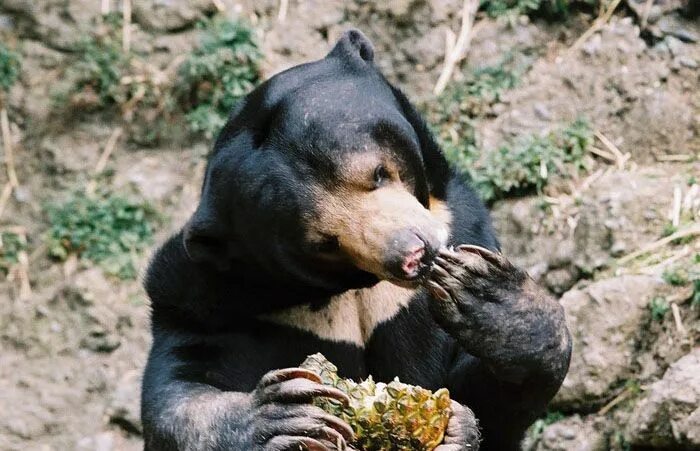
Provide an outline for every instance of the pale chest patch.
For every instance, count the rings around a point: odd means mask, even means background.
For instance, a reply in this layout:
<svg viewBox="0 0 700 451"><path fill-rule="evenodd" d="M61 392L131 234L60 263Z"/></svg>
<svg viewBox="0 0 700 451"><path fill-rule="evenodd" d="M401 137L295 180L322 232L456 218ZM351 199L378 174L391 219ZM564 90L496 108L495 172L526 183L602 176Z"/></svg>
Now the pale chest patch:
<svg viewBox="0 0 700 451"><path fill-rule="evenodd" d="M391 319L398 314L401 309L407 307L416 293L416 290L399 287L384 280L373 287L364 289L352 290L331 298L330 302L321 309L315 310L306 305L293 307L282 311L260 317L262 320L291 327L312 333L320 338L331 341L351 343L363 347L367 342L378 325Z"/></svg>

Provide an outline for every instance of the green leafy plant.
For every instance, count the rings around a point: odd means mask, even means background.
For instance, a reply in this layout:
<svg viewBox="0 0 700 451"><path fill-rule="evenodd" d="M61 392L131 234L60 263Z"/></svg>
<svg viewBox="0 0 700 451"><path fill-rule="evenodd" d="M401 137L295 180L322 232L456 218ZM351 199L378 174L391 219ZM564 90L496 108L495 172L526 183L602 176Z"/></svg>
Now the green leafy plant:
<svg viewBox="0 0 700 451"><path fill-rule="evenodd" d="M689 258L684 259L664 271L662 275L663 280L670 285L678 287L685 287L689 286L691 290L690 293L691 306L695 307L700 304L700 253L696 253Z"/></svg>
<svg viewBox="0 0 700 451"><path fill-rule="evenodd" d="M0 43L0 90L8 92L17 80L20 72L21 64L20 56L2 43Z"/></svg>
<svg viewBox="0 0 700 451"><path fill-rule="evenodd" d="M19 253L27 249L27 241L26 236L11 232L0 232L0 272L6 275L11 267L19 262Z"/></svg>
<svg viewBox="0 0 700 451"><path fill-rule="evenodd" d="M75 192L63 204L47 206L47 210L51 226L48 235L49 254L54 258L64 261L71 253L100 265L108 273L126 279L136 277L135 263L139 253L151 243L154 223L159 219L151 206L141 202L135 202L122 196L106 193L87 195L82 192Z"/></svg>
<svg viewBox="0 0 700 451"><path fill-rule="evenodd" d="M439 125L439 131L442 136L452 128L463 129L472 127L471 117L481 115L492 105L500 100L502 93L516 86L520 77L520 70L512 69L513 60L512 56L507 56L499 64L475 69L467 73L464 80L452 84L432 103L426 106L425 110L432 123Z"/></svg>
<svg viewBox="0 0 700 451"><path fill-rule="evenodd" d="M470 172L474 185L486 200L490 200L512 194L522 193L534 190L540 192L552 175L568 176L572 170L577 173L587 168L584 157L592 141L592 131L585 121L578 120L567 127L550 133L544 136L534 135L516 141L510 145L505 145L494 151L486 153L481 159L476 161L474 168Z"/></svg>
<svg viewBox="0 0 700 451"><path fill-rule="evenodd" d="M109 14L102 17L100 23L96 25L93 32L81 40L76 54L77 58L69 65L67 72L67 78L71 79L73 84L69 93L71 102L76 106L89 109L104 108L123 102L125 87L121 85L120 80L127 74L130 61L133 56L131 52L123 52L119 31L121 26L121 16L116 14Z"/></svg>
<svg viewBox="0 0 700 451"><path fill-rule="evenodd" d="M178 69L178 81L176 85L176 96L187 112L186 117L192 131L203 133L206 137L212 137L224 124L233 107L252 89L259 80L259 65L262 56L254 36L253 30L243 22L226 20L220 17L215 17L200 24L203 34L200 44Z"/></svg>
<svg viewBox="0 0 700 451"><path fill-rule="evenodd" d="M146 145L154 144L165 134L172 107L172 81L166 78L160 69L149 64L147 60L132 51L125 52L122 47L121 34L121 17L111 14L103 17L102 21L93 34L84 39L77 53L78 57L68 69L67 78L73 80L67 99L72 107L79 111L101 110L114 112L120 115L129 129L129 137L132 141ZM66 96L57 96L58 103L62 103Z"/></svg>
<svg viewBox="0 0 700 451"><path fill-rule="evenodd" d="M592 132L586 121L578 120L564 128L543 136L535 135L522 138L508 145L504 145L495 150L479 155L475 145L455 145L454 141L443 141L443 146L446 156L460 173L464 175L479 192L483 200L490 201L509 196L522 194L534 191L541 191L553 176L566 177L587 169L586 151L592 142Z"/></svg>
<svg viewBox="0 0 700 451"><path fill-rule="evenodd" d="M675 269L664 271L662 276L665 282L671 285L677 286L681 286L686 285L689 281L689 279L687 271L681 268L675 268Z"/></svg>
<svg viewBox="0 0 700 451"><path fill-rule="evenodd" d="M547 426L551 425L564 419L565 415L563 413L556 411L547 411L544 416L535 421L529 430L529 434L531 438L535 441L539 439Z"/></svg>
<svg viewBox="0 0 700 451"><path fill-rule="evenodd" d="M661 322L670 309L670 305L666 299L662 297L653 297L649 304L649 310L650 308L652 318L654 321Z"/></svg>

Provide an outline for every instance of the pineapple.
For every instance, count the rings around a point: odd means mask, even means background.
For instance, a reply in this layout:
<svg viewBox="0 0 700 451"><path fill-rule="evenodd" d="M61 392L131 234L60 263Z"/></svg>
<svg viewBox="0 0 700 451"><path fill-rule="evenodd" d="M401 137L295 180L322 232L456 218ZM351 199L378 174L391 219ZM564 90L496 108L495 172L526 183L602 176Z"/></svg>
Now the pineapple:
<svg viewBox="0 0 700 451"><path fill-rule="evenodd" d="M442 442L451 415L449 390L443 388L433 393L423 388L402 383L397 379L387 384L374 382L371 377L359 383L338 376L336 367L321 354L317 353L306 358L301 367L317 373L321 378L323 384L335 387L346 393L350 399L348 407L333 399L317 398L314 403L327 412L343 420L350 425L354 432L353 447L363 451L431 451Z"/></svg>

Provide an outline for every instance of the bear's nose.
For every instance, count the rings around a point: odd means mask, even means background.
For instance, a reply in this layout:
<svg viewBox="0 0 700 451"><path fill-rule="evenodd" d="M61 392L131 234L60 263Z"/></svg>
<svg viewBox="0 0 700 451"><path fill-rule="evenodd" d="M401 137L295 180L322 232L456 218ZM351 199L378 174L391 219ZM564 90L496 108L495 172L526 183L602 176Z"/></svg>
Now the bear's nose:
<svg viewBox="0 0 700 451"><path fill-rule="evenodd" d="M421 233L414 230L404 230L395 234L392 239L390 244L386 261L387 270L395 277L402 280L412 280L419 277L427 268L430 260L435 256L437 249L432 249L428 241L423 237Z"/></svg>

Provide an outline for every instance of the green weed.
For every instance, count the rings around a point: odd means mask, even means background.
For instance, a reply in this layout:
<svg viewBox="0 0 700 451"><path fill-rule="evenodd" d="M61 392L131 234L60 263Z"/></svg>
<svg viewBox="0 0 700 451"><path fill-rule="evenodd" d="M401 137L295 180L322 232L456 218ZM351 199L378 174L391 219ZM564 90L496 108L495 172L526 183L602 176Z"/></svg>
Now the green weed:
<svg viewBox="0 0 700 451"><path fill-rule="evenodd" d="M92 35L87 37L83 40L77 53L81 56L74 64L72 68L76 74L74 91L86 101L95 102L102 106L121 103L124 89L119 82L125 74L132 55L123 53L117 31L120 19L112 16L105 16L105 23Z"/></svg>
<svg viewBox="0 0 700 451"><path fill-rule="evenodd" d="M451 142L443 142L443 148L447 157L458 171L465 176L478 191L484 200L491 201L508 196L519 195L534 191L540 192L553 176L567 177L574 173L587 169L585 156L592 141L592 132L587 122L578 120L568 126L543 136L535 135L522 138L489 152L479 155L474 145L458 146Z"/></svg>
<svg viewBox="0 0 700 451"><path fill-rule="evenodd" d="M694 307L700 305L700 253L696 253L691 257L667 269L662 273L662 277L665 282L671 285L679 287L682 286L690 286L692 290L690 295L691 305Z"/></svg>
<svg viewBox="0 0 700 451"><path fill-rule="evenodd" d="M254 36L253 30L242 22L226 20L216 17L201 23L203 34L200 44L180 67L178 71L178 80L176 84L176 96L187 112L186 118L191 130L202 133L210 139L225 123L228 116L233 108L255 85L259 80L259 66L262 56Z"/></svg>
<svg viewBox="0 0 700 451"><path fill-rule="evenodd" d="M19 262L19 253L27 249L27 241L26 236L11 232L0 232L0 273L7 274L10 268Z"/></svg>
<svg viewBox="0 0 700 451"><path fill-rule="evenodd" d="M133 201L121 196L107 193L88 195L82 192L76 192L64 203L47 207L50 224L48 239L49 255L59 260L65 260L71 253L100 265L106 272L124 279L136 277L135 263L138 255L151 243L154 224L159 220L152 207L144 203Z"/></svg>
<svg viewBox="0 0 700 451"><path fill-rule="evenodd" d="M133 52L125 52L122 47L121 36L121 16L107 15L102 18L102 22L96 29L95 33L85 38L80 47L78 59L69 67L67 78L73 81L68 94L69 104L78 110L98 110L111 111L120 115L127 126L129 139L143 145L152 145L165 135L167 122L170 117L171 98L169 80L164 79L158 68L151 66L144 58ZM59 95L56 100L61 104L65 99L66 95Z"/></svg>
<svg viewBox="0 0 700 451"><path fill-rule="evenodd" d="M557 411L547 411L543 417L535 421L529 430L529 434L532 440L535 441L539 440L546 427L559 421L563 420L566 416L562 413Z"/></svg>
<svg viewBox="0 0 700 451"><path fill-rule="evenodd" d="M676 286L681 286L686 285L689 281L688 275L687 271L681 268L674 268L676 269L666 270L662 275L662 277L666 283Z"/></svg>
<svg viewBox="0 0 700 451"><path fill-rule="evenodd" d="M20 56L2 43L0 43L0 90L7 92L12 87L19 77L21 65Z"/></svg>
<svg viewBox="0 0 700 451"><path fill-rule="evenodd" d="M493 201L503 197L522 194L534 191L541 191L552 176L566 176L587 168L585 156L593 138L592 130L585 120L577 120L568 126L543 136L535 135L522 138L489 152L481 152L476 148L474 132L474 117L483 113L484 108L499 101L503 93L517 85L520 73L510 67L511 59L506 57L500 65L474 70L462 83L456 83L445 91L435 102L425 108L427 117L446 156L458 172L468 179L485 201Z"/></svg>
<svg viewBox="0 0 700 451"><path fill-rule="evenodd" d="M653 297L649 304L649 308L652 316L653 321L661 322L670 309L670 305L666 299L662 297Z"/></svg>

